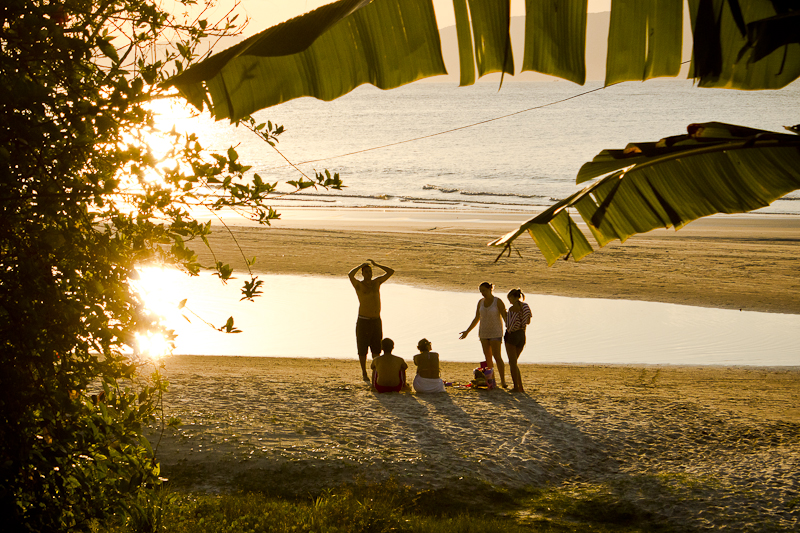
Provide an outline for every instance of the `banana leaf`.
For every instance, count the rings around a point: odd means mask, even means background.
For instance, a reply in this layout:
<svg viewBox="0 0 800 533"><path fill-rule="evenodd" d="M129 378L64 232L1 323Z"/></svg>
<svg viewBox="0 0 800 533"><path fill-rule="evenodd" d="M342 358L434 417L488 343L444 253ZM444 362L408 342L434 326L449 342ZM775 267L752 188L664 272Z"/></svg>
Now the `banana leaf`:
<svg viewBox="0 0 800 533"><path fill-rule="evenodd" d="M613 0L611 10L605 86L625 81L644 80L659 77L674 77L678 75L681 65L683 0Z"/></svg>
<svg viewBox="0 0 800 533"><path fill-rule="evenodd" d="M330 101L366 82L387 90L430 76L446 74L432 0L340 0L268 29L231 48L211 56L166 81L200 110L207 104L217 119L228 118L234 121L267 107L306 95ZM694 46L691 74L701 87L724 87L742 89L771 89L783 87L800 76L800 5L782 0L689 0ZM677 75L680 62L682 0L613 0L605 84ZM585 81L586 0L527 0L525 51L522 68L556 76L581 84ZM462 85L474 84L476 65L479 77L491 72L515 73L509 34L509 0L454 0Z"/></svg>
<svg viewBox="0 0 800 533"><path fill-rule="evenodd" d="M478 78L493 72L501 72L514 75L513 51L511 47L510 31L510 0L469 0L474 44L475 42L475 57L478 69Z"/></svg>
<svg viewBox="0 0 800 533"><path fill-rule="evenodd" d="M526 0L526 15L525 42L522 71L534 71L562 78L581 85L585 83L586 70L585 57L588 0L570 0L559 3L558 9L553 9L552 4L538 0Z"/></svg>
<svg viewBox="0 0 800 533"><path fill-rule="evenodd" d="M692 20L694 53L690 76L696 78L700 87L744 89L780 89L800 77L800 5L796 2L787 2L779 0L689 0L690 15Z"/></svg>
<svg viewBox="0 0 800 533"><path fill-rule="evenodd" d="M175 86L188 101L200 109L207 103L216 119L228 118L235 121L254 112L298 97L311 96L328 101L342 96L361 84L369 83L383 89L395 88L425 77L446 74L436 21L431 0L340 0L261 32L237 45L196 64L168 81L167 85Z"/></svg>
<svg viewBox="0 0 800 533"><path fill-rule="evenodd" d="M530 233L550 266L562 257L580 259L593 251L587 240L583 239L568 212L569 207L575 209L601 248L613 240L625 241L630 236L660 228L680 228L698 218L718 213L743 213L763 207L800 187L800 125L791 129L795 134L780 133L714 122L688 125L687 134L665 138L657 142L630 143L625 149L603 151L581 168L576 181L580 183L595 178L599 178L580 191L556 204L489 245L510 248L512 242L526 232Z"/></svg>

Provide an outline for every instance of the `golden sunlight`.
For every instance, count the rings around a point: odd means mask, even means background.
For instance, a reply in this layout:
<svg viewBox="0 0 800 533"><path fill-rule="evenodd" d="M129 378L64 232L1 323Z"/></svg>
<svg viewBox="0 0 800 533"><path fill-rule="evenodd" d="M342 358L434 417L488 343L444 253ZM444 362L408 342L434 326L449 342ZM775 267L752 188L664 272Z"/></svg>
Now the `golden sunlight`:
<svg viewBox="0 0 800 533"><path fill-rule="evenodd" d="M169 295L173 292L168 289L175 281L176 276L185 276L182 273L173 269L155 268L138 268L139 279L131 283L144 301L147 309L162 319L163 323L170 324L180 317L181 302L176 301ZM175 347L174 341L163 334L150 332L145 334L137 334L135 348L138 354L157 360L171 354Z"/></svg>
<svg viewBox="0 0 800 533"><path fill-rule="evenodd" d="M170 289L176 281L186 275L177 270L153 267L138 268L139 280L132 283L144 301L148 310L167 320L177 317L180 313L180 303L172 298Z"/></svg>
<svg viewBox="0 0 800 533"><path fill-rule="evenodd" d="M175 347L173 342L169 340L166 336L160 333L150 333L146 334L136 334L136 353L140 355L151 359L157 361L171 354Z"/></svg>

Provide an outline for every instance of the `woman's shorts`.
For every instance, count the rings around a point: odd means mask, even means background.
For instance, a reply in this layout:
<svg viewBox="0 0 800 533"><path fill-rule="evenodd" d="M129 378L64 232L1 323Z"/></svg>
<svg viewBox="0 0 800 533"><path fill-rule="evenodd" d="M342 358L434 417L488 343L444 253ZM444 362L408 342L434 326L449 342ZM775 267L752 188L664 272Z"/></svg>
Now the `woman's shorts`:
<svg viewBox="0 0 800 533"><path fill-rule="evenodd" d="M504 339L506 343L516 347L517 349L521 349L526 345L526 340L525 329L513 331L507 331L505 334Z"/></svg>

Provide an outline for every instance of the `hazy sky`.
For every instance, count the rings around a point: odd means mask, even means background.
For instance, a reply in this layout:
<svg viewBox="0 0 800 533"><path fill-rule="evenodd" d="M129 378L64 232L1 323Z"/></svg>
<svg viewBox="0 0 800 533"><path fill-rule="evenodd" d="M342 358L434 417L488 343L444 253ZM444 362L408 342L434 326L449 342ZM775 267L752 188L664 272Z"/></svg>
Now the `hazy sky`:
<svg viewBox="0 0 800 533"><path fill-rule="evenodd" d="M241 0L241 7L251 18L250 24L245 33L250 35L291 18L331 2L331 0ZM445 27L455 24L452 6L452 0L433 0L437 16L438 27ZM589 12L610 11L610 0L589 0ZM512 16L524 15L525 0L511 0ZM233 0L219 0L215 13L224 13L233 4Z"/></svg>

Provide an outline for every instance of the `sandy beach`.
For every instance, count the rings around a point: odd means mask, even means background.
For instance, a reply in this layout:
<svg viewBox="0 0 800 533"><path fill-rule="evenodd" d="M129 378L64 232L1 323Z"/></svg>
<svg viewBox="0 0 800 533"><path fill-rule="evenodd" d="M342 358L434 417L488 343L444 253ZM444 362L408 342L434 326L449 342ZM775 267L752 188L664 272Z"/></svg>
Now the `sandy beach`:
<svg viewBox="0 0 800 533"><path fill-rule="evenodd" d="M541 365L527 359L522 367L527 393L466 389L474 363L442 363L442 377L454 383L445 394L375 394L361 381L357 360L174 356L166 360L164 372L171 385L165 400L165 416L181 418L181 429L150 433L164 472L175 486L204 491L267 490L302 496L352 481L376 482L391 479L423 490L448 487L468 492L482 482L508 488L557 487L577 493L604 493L625 501L676 530L790 531L800 529L800 367L742 367ZM258 272L346 276L347 270L369 258L392 266L400 283L453 290L473 290L485 279L502 286L519 286L531 293L644 300L785 313L800 313L800 220L781 217L736 217L701 220L682 230L654 232L608 246L578 263L562 261L548 269L528 236L519 240L521 255L493 262L499 250L484 245L525 219L524 214L493 217L490 223L476 216L393 213L387 216L359 210L316 219L288 216L271 228L233 227L232 232L247 257L258 256ZM236 245L221 231L211 241L218 255L233 259ZM533 519L520 511L520 521Z"/></svg>
<svg viewBox="0 0 800 533"><path fill-rule="evenodd" d="M426 395L410 393L375 394L360 380L357 361L222 357L176 356L165 364L171 390L166 399L166 414L183 419L179 431L167 430L157 447L164 474L179 487L207 491L257 490L300 495L317 494L325 488L355 481L378 482L391 478L420 490L447 488L480 495L481 481L508 488L558 487L571 492L609 494L681 532L725 527L735 531L791 531L800 527L800 369L712 367L521 365L529 392L521 394L460 388L471 377L472 363L443 363L442 376L457 383L445 393Z"/></svg>

